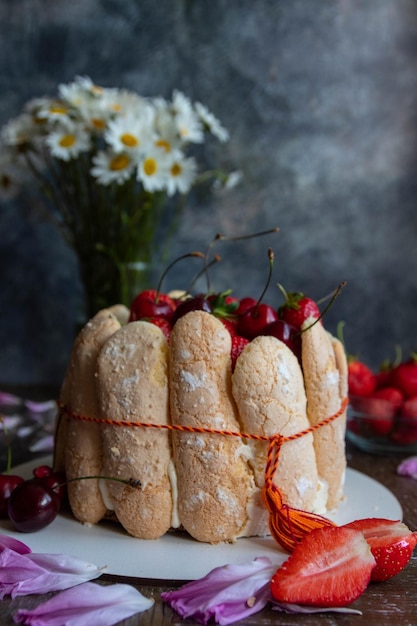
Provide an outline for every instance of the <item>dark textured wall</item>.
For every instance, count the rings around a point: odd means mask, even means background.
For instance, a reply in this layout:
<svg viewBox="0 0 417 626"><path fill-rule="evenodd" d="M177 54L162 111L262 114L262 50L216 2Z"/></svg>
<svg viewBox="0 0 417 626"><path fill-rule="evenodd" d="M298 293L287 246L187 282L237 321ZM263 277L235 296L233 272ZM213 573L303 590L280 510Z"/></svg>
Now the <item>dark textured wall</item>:
<svg viewBox="0 0 417 626"><path fill-rule="evenodd" d="M374 365L393 353L396 343L406 352L417 348L417 216L417 3L413 0L241 0L135 0L56 0L1 0L0 5L0 124L17 114L29 98L54 94L59 83L71 81L76 75L89 75L96 83L135 90L144 95L170 96L175 87L207 105L230 131L231 141L213 154L220 164L243 171L243 184L229 195L209 200L196 199L188 207L171 255L202 247L217 232L241 234L279 225L279 235L221 247L223 263L212 276L216 287L233 289L236 295L259 295L267 273L266 248L271 244L276 254L274 277L290 290L303 290L316 299L328 293L344 279L349 283L327 316L327 324L333 332L339 320L344 319L347 347ZM68 356L82 296L75 261L50 224L40 219L35 209L0 201L1 265L0 382L60 382ZM179 284L189 268L180 267L169 285Z"/></svg>

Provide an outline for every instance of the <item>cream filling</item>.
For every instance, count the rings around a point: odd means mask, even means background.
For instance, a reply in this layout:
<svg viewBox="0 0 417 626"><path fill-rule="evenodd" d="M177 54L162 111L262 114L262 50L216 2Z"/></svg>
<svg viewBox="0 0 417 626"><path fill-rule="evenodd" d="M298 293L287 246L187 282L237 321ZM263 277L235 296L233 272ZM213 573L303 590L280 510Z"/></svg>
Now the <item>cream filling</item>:
<svg viewBox="0 0 417 626"><path fill-rule="evenodd" d="M99 478L98 483L102 499L105 506L107 510L112 511L116 508L109 492L107 483L106 479L100 479Z"/></svg>
<svg viewBox="0 0 417 626"><path fill-rule="evenodd" d="M170 481L171 485L172 501L173 504L171 520L171 528L177 528L180 526L180 522L178 508L178 487L177 476L175 466L173 460L171 459L168 466L168 477Z"/></svg>

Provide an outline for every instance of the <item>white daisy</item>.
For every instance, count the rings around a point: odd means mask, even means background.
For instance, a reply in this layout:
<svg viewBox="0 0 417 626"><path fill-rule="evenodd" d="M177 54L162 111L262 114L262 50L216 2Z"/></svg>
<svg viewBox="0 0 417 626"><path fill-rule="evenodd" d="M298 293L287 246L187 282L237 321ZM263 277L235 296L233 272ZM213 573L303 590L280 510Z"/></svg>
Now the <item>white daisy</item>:
<svg viewBox="0 0 417 626"><path fill-rule="evenodd" d="M157 191L166 188L168 172L170 162L165 151L157 148L151 148L144 156L139 165L137 172L137 177L142 183L145 189L150 192Z"/></svg>
<svg viewBox="0 0 417 626"><path fill-rule="evenodd" d="M183 154L179 152L176 152L171 160L167 175L166 187L168 195L173 196L177 191L184 194L188 192L196 178L197 170L197 164L194 158L185 158Z"/></svg>
<svg viewBox="0 0 417 626"><path fill-rule="evenodd" d="M227 130L222 125L218 119L201 103L197 102L195 105L195 108L199 117L204 125L208 128L208 130L222 142L226 142L229 138L229 134Z"/></svg>
<svg viewBox="0 0 417 626"><path fill-rule="evenodd" d="M103 107L112 114L128 115L134 112L138 116L146 115L143 109L151 107L148 102L137 94L123 89L120 90L116 89L104 89L102 100L103 102Z"/></svg>
<svg viewBox="0 0 417 626"><path fill-rule="evenodd" d="M96 85L93 82L88 76L78 76L72 83L66 84L60 84L58 90L61 98L72 105L77 107L81 102L85 101L88 97L95 96L101 96L104 89Z"/></svg>
<svg viewBox="0 0 417 626"><path fill-rule="evenodd" d="M91 146L89 134L81 127L76 125L69 125L60 127L48 135L45 140L46 145L50 148L52 156L62 160L67 161L76 157L81 153L89 150Z"/></svg>
<svg viewBox="0 0 417 626"><path fill-rule="evenodd" d="M138 162L128 153L116 153L112 151L100 151L93 159L93 166L91 170L91 174L101 185L107 185L114 183L121 184L130 178L134 169Z"/></svg>
<svg viewBox="0 0 417 626"><path fill-rule="evenodd" d="M90 99L79 103L77 112L78 116L83 122L86 128L95 134L101 134L105 131L112 116L112 114L105 106L102 99Z"/></svg>
<svg viewBox="0 0 417 626"><path fill-rule="evenodd" d="M24 113L11 120L2 128L1 137L5 145L10 146L18 146L28 142L34 138L38 133L38 129L34 123L32 115Z"/></svg>
<svg viewBox="0 0 417 626"><path fill-rule="evenodd" d="M69 105L63 101L57 100L45 100L45 102L39 107L37 115L39 119L43 120L42 119L53 122L58 121L62 123L69 122L70 120L70 105Z"/></svg>
<svg viewBox="0 0 417 626"><path fill-rule="evenodd" d="M152 140L152 121L153 117L151 109L146 108L144 117L131 115L116 118L109 122L107 130L104 136L105 140L115 152L126 151L130 151L143 152L147 150Z"/></svg>
<svg viewBox="0 0 417 626"><path fill-rule="evenodd" d="M202 143L204 140L204 135L202 123L195 112L189 99L184 96L181 92L175 90L173 97L173 109L175 113L175 121L177 130L180 136L185 142Z"/></svg>

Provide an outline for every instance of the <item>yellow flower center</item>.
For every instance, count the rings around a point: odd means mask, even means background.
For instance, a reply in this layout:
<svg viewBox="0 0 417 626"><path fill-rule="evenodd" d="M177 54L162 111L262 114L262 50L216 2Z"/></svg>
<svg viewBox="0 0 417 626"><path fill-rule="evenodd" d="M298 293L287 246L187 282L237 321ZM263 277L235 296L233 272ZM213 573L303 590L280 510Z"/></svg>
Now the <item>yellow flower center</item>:
<svg viewBox="0 0 417 626"><path fill-rule="evenodd" d="M144 162L143 168L146 175L149 176L156 174L158 168L157 167L157 162L152 158L147 158Z"/></svg>
<svg viewBox="0 0 417 626"><path fill-rule="evenodd" d="M76 140L75 136L73 134L69 134L61 137L59 141L59 145L63 148L69 148L74 145L74 144Z"/></svg>
<svg viewBox="0 0 417 626"><path fill-rule="evenodd" d="M181 174L182 170L181 166L177 163L174 163L171 168L171 175L175 177L175 176L179 176Z"/></svg>
<svg viewBox="0 0 417 626"><path fill-rule="evenodd" d="M171 146L170 143L166 140L161 139L157 141L156 140L155 145L158 147L163 148L168 154L171 150Z"/></svg>
<svg viewBox="0 0 417 626"><path fill-rule="evenodd" d="M125 133L121 135L120 139L122 143L126 146L133 148L137 146L139 143L138 139L134 136L129 133Z"/></svg>
<svg viewBox="0 0 417 626"><path fill-rule="evenodd" d="M104 120L99 118L93 118L91 121L94 128L98 130L102 130L104 129L106 125Z"/></svg>
<svg viewBox="0 0 417 626"><path fill-rule="evenodd" d="M111 160L110 165L110 170L115 171L120 171L128 167L130 160L126 155L120 154L121 155L117 155Z"/></svg>
<svg viewBox="0 0 417 626"><path fill-rule="evenodd" d="M50 113L62 115L67 113L68 111L68 109L63 105L57 103L55 104L51 104L50 108L49 109Z"/></svg>
<svg viewBox="0 0 417 626"><path fill-rule="evenodd" d="M110 105L110 110L111 110L117 113L121 112L122 108L120 104L118 103L114 103Z"/></svg>

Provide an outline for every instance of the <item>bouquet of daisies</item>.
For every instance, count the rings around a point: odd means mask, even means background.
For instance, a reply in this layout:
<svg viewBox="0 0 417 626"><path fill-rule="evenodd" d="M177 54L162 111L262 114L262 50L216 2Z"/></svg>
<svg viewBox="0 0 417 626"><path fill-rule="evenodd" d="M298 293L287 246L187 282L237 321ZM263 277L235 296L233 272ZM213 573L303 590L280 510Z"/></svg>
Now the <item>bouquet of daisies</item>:
<svg viewBox="0 0 417 626"><path fill-rule="evenodd" d="M182 92L174 91L171 102L160 97L146 98L128 90L98 87L87 77L77 77L73 83L60 85L57 97L35 99L27 103L22 113L7 123L1 134L4 161L21 167L37 184L48 211L77 255L89 305L88 313L93 314L98 308L116 302L128 303L137 286L129 287L128 274L144 268L152 261L156 237L161 244L161 226L166 234L176 228L180 211L189 192L198 183L212 178L228 188L237 182L237 173L226 174L216 169L199 172L197 156L208 134L223 143L229 139L228 132L211 112L201 103L192 103Z"/></svg>

